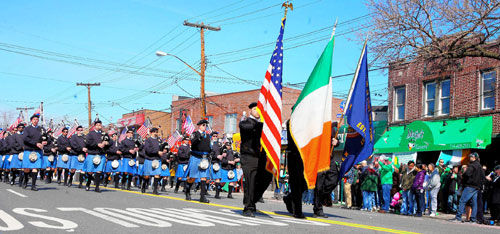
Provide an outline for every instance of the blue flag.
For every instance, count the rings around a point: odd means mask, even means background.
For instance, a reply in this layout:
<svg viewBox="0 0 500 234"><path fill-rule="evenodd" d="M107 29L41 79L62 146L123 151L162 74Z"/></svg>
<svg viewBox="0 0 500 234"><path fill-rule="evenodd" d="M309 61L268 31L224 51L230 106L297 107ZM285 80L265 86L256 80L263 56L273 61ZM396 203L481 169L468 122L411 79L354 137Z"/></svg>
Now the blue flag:
<svg viewBox="0 0 500 234"><path fill-rule="evenodd" d="M347 101L346 111L344 116L348 125L353 129L347 136L343 155L339 178L342 178L346 172L350 170L352 166L370 157L373 152L374 141L373 130L372 111L368 75L367 51L366 42L361 57L358 66L351 93Z"/></svg>

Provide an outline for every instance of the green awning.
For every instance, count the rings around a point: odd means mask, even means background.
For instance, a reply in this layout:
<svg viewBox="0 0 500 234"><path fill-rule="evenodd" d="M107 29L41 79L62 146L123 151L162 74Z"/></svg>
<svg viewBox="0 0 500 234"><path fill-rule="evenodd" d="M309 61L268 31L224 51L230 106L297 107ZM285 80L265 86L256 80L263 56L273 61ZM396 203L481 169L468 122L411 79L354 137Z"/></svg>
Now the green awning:
<svg viewBox="0 0 500 234"><path fill-rule="evenodd" d="M492 131L492 116L482 117L454 120L445 120L446 124L442 121L415 121L406 126L391 127L390 131L386 131L380 139L376 143L374 147L374 153L416 152L421 151L438 151L447 150L470 149L484 149L491 143Z"/></svg>

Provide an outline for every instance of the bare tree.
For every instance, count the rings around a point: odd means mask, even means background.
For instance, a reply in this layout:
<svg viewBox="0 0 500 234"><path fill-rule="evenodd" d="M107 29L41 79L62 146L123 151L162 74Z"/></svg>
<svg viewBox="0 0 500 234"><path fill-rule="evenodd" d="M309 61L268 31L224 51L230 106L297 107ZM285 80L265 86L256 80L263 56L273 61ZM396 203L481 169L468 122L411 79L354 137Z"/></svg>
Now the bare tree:
<svg viewBox="0 0 500 234"><path fill-rule="evenodd" d="M7 129L14 121L16 117L17 117L15 112L13 111L3 111L1 112L0 113L0 128Z"/></svg>
<svg viewBox="0 0 500 234"><path fill-rule="evenodd" d="M412 59L416 57L427 59L437 59L450 60L467 57L485 57L500 60L499 46L500 14L500 0L371 0L367 5L373 18L371 22L372 26L369 35L371 45L370 50L375 53L376 58L381 58L384 64L396 61Z"/></svg>

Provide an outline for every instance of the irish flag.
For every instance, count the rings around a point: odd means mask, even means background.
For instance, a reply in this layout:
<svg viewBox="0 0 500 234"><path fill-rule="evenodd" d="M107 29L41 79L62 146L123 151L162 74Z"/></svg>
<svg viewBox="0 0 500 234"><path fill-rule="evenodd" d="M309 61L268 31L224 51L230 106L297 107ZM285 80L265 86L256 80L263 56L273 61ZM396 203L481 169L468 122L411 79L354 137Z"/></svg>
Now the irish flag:
<svg viewBox="0 0 500 234"><path fill-rule="evenodd" d="M332 84L331 79L332 61L334 42L333 36L315 66L293 109L290 120L290 129L292 137L299 151L304 165L304 177L307 183L309 189L313 189L316 184L317 173L323 171L328 170L330 166L330 158L331 136L332 127L331 123L332 117Z"/></svg>

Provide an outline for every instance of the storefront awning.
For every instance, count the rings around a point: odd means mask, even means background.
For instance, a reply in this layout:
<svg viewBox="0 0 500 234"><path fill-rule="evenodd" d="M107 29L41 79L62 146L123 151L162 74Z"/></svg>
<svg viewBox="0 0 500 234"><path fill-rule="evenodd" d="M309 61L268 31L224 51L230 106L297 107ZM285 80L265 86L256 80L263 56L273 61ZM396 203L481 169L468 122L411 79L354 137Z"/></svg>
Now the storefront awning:
<svg viewBox="0 0 500 234"><path fill-rule="evenodd" d="M380 139L376 143L374 147L374 153L378 154L383 153L408 152L431 151L453 150L464 149L484 149L491 143L492 131L492 116L482 117L454 120L436 121L415 121L406 126L391 127L390 131L386 131Z"/></svg>

